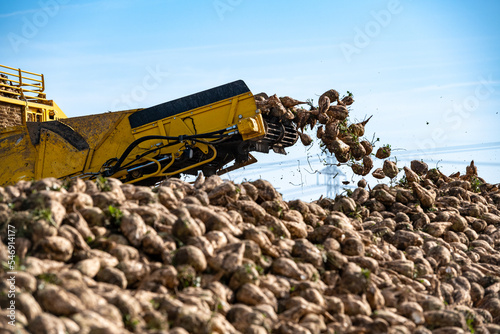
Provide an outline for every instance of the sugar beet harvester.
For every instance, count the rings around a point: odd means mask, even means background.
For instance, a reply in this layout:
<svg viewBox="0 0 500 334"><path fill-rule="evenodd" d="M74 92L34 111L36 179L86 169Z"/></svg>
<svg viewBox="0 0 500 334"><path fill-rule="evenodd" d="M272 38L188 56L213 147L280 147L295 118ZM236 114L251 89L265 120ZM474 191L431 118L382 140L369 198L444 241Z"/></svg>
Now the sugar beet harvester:
<svg viewBox="0 0 500 334"><path fill-rule="evenodd" d="M99 176L118 178L124 182L145 185L152 185L166 177L177 176L183 173L195 175L201 170L205 175L222 174L257 161L250 153L254 151L268 153L271 149L278 153L285 154L284 148L295 144L299 135L291 121L264 115L257 109L254 97L244 82L240 80L148 108L105 113L80 117L66 118L59 109L51 110L50 104L40 104L48 100L28 100L4 91L8 87L13 87L22 92L23 86L3 83L0 89L0 108L8 111L10 106L21 106L21 124L0 129L0 185L12 184L22 180L30 180L48 177L93 179Z"/></svg>

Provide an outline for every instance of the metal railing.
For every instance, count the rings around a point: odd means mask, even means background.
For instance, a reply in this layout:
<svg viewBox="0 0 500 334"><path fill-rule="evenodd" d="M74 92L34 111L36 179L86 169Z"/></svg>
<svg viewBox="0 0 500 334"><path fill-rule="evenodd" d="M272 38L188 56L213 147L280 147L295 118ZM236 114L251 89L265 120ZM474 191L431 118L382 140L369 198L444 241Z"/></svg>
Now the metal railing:
<svg viewBox="0 0 500 334"><path fill-rule="evenodd" d="M3 96L21 100L49 105L52 105L51 101L46 99L46 94L44 93L45 87L43 74L39 74L10 67L4 65L0 65L0 96Z"/></svg>

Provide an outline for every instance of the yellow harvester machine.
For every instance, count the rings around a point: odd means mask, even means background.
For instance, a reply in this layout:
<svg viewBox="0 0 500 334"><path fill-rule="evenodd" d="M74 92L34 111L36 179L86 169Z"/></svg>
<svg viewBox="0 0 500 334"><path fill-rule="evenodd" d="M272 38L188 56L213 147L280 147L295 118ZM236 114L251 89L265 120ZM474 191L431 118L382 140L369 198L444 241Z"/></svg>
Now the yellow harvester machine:
<svg viewBox="0 0 500 334"><path fill-rule="evenodd" d="M289 120L264 115L257 109L253 95L243 81L237 81L148 108L111 112L86 116L68 118L53 101L46 99L43 75L0 65L0 185L12 184L22 180L32 180L48 177L93 179L99 176L119 178L124 182L146 185L152 185L164 178L184 174L196 175L201 170L206 175L221 174L257 161L249 152L255 151L268 153L271 148L277 153L285 153L284 148L294 144L298 137L295 127Z"/></svg>

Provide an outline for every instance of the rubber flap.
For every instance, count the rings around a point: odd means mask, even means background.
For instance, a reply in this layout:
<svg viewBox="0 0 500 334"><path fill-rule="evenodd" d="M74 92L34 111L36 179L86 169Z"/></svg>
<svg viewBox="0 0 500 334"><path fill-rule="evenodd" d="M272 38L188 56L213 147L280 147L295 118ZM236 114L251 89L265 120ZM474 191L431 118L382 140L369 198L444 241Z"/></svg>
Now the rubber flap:
<svg viewBox="0 0 500 334"><path fill-rule="evenodd" d="M246 84L241 80L233 82L210 89L184 97L144 109L136 112L130 115L129 118L131 128L136 128L149 123L176 115L190 110L204 106L239 95L246 93L250 91Z"/></svg>

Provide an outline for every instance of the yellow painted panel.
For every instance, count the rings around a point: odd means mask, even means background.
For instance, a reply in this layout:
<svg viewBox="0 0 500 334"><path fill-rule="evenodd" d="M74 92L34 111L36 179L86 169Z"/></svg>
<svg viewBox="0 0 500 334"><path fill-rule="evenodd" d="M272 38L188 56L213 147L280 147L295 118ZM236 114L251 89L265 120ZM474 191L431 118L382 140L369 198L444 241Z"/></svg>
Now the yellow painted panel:
<svg viewBox="0 0 500 334"><path fill-rule="evenodd" d="M86 140L90 147L95 147L101 143L111 131L113 131L117 122L124 116L124 112L114 112L112 113L108 113L62 119L61 122L71 127L82 136Z"/></svg>
<svg viewBox="0 0 500 334"><path fill-rule="evenodd" d="M89 145L96 150L91 157L90 168L85 172L95 172L99 171L103 164L110 159L115 158L119 158L126 149L135 139L131 131L130 124L127 117L125 117L110 126L110 130L103 139L97 146ZM130 156L133 157L141 152L135 149ZM100 130L105 131L104 127Z"/></svg>
<svg viewBox="0 0 500 334"><path fill-rule="evenodd" d="M37 153L31 142L27 133L25 129L13 132L8 135L0 140L0 154L1 158L0 169L0 184L3 185L14 184L21 180L30 180L34 179L35 164Z"/></svg>
<svg viewBox="0 0 500 334"><path fill-rule="evenodd" d="M193 134L195 129L197 134L210 132L220 130L232 125L237 124L240 119L256 116L256 105L253 96L246 93L238 96L172 116L159 121L153 122L134 129L134 135L136 139L148 135L161 135L159 126L163 126L164 130L162 132L169 136L175 137L188 134ZM231 113L233 105L238 107ZM238 99L237 105L233 99ZM141 145L145 148L146 145ZM265 133L259 134L264 135Z"/></svg>
<svg viewBox="0 0 500 334"><path fill-rule="evenodd" d="M41 178L50 177L55 177L59 178L76 173L82 172L85 162L89 150L78 151L77 149L60 136L47 129L42 129L40 136L40 146L44 145L44 156L39 158L43 161L43 169L41 172Z"/></svg>

